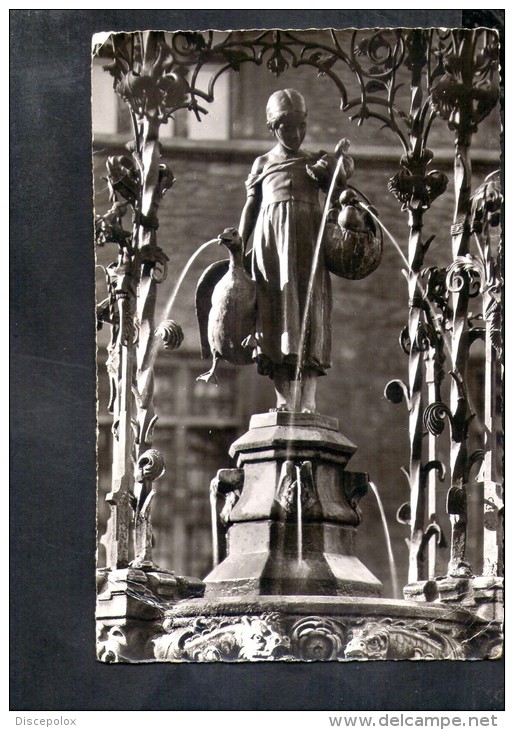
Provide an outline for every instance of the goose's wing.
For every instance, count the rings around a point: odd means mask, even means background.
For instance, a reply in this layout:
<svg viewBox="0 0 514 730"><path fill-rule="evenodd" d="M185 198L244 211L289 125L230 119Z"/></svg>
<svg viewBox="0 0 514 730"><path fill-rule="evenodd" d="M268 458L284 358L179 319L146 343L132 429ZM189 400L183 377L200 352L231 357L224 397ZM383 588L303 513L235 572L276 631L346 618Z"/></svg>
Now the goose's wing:
<svg viewBox="0 0 514 730"><path fill-rule="evenodd" d="M199 329L200 336L201 354L202 358L207 358L211 355L211 351L208 339L208 320L211 307L211 300L214 289L217 284L227 272L229 267L229 259L215 262L208 267L203 273L200 278L196 289L195 300L196 313Z"/></svg>

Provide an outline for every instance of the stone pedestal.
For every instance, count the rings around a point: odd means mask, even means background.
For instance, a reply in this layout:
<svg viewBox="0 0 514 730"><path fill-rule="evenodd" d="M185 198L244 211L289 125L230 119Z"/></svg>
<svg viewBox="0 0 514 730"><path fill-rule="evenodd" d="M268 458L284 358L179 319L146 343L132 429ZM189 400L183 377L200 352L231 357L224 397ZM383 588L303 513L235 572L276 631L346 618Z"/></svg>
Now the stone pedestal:
<svg viewBox="0 0 514 730"><path fill-rule="evenodd" d="M337 421L317 415L278 412L253 416L248 432L234 443L230 453L237 458L237 469L221 469L211 485L211 496L226 495L223 515L228 521L228 555L207 577L204 583L153 568L137 566L101 573L97 609L99 659L108 662L190 662L432 660L495 658L501 655L502 635L499 611L501 584L494 578L447 578L407 585L405 601L380 598L381 584L354 555L354 534L361 520L358 504L367 491L368 475L345 469L356 447L338 431Z"/></svg>
<svg viewBox="0 0 514 730"><path fill-rule="evenodd" d="M358 503L367 490L367 474L344 471L356 447L338 431L338 420L314 414L273 412L252 416L249 430L231 446L231 456L236 456L242 484L241 496L229 512L228 555L205 579L207 596L305 595L378 596L381 592L381 584L354 554L355 530L361 520Z"/></svg>

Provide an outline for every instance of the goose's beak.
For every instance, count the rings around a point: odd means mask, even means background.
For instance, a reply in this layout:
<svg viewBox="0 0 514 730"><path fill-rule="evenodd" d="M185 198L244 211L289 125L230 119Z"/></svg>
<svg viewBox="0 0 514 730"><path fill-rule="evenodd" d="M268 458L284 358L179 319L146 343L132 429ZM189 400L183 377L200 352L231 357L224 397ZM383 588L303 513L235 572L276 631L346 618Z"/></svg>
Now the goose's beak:
<svg viewBox="0 0 514 730"><path fill-rule="evenodd" d="M236 236L234 231L230 230L226 231L225 231L218 236L218 245L221 245L225 243L230 243L234 241L237 236Z"/></svg>

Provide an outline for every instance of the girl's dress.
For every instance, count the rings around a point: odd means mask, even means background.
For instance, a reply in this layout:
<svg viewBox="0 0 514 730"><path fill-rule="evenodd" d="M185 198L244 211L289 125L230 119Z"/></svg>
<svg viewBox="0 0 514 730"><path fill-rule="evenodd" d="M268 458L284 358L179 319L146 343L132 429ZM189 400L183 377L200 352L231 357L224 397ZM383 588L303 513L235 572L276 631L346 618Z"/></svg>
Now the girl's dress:
<svg viewBox="0 0 514 730"><path fill-rule="evenodd" d="M300 149L296 157L280 161L269 161L260 174L251 174L246 182L248 196L255 195L261 199L260 210L254 234L252 273L257 285L256 359L259 372L273 377L275 365L285 365L297 368L302 323L315 247L322 216L318 199L319 187L307 173L306 166L314 158ZM323 375L331 363L331 317L332 301L330 276L320 257L314 282L305 347L304 367Z"/></svg>

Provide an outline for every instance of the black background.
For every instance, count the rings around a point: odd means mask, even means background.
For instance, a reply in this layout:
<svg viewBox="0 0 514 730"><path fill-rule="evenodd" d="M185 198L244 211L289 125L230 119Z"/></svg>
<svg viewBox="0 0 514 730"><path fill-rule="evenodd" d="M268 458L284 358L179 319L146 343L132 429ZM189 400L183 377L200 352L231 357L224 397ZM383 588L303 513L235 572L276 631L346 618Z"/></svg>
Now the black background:
<svg viewBox="0 0 514 730"><path fill-rule="evenodd" d="M456 662L405 662L322 664L103 665L95 660L94 591L95 511L95 374L94 269L91 155L90 72L91 35L95 32L120 30L288 27L486 26L503 28L503 11L410 10L256 10L240 11L218 10L10 10L11 138L10 226L11 338L11 487L10 631L11 643L11 710L498 710L504 707L504 661Z"/></svg>

